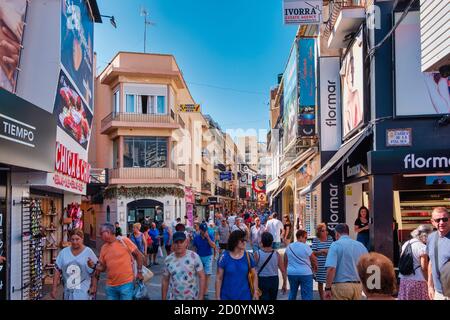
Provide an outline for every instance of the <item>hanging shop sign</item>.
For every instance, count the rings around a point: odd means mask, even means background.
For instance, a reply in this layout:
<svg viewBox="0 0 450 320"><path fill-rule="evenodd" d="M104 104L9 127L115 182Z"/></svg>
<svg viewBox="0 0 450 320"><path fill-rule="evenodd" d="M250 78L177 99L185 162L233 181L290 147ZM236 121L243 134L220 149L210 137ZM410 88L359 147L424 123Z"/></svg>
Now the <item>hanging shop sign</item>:
<svg viewBox="0 0 450 320"><path fill-rule="evenodd" d="M52 172L54 167L54 158L47 156L54 154L56 137L56 124L51 114L21 98L3 89L0 89L0 163L1 163L48 172Z"/></svg>
<svg viewBox="0 0 450 320"><path fill-rule="evenodd" d="M254 176L252 179L252 188L255 192L259 194L261 193L265 194L266 192L266 180L261 178L257 176Z"/></svg>
<svg viewBox="0 0 450 320"><path fill-rule="evenodd" d="M247 173L241 173L240 176L239 181L241 186L242 185L247 185L248 183L248 177Z"/></svg>
<svg viewBox="0 0 450 320"><path fill-rule="evenodd" d="M200 113L201 111L200 105L198 104L181 104L179 107L178 111L180 112L191 113Z"/></svg>
<svg viewBox="0 0 450 320"><path fill-rule="evenodd" d="M309 38L301 38L298 40L299 56L298 66L299 70L298 76L299 84L298 83L299 91L299 99L298 122L298 137L311 137L315 135L316 111L316 94L315 55L315 39Z"/></svg>
<svg viewBox="0 0 450 320"><path fill-rule="evenodd" d="M320 24L322 20L323 1L313 0L283 0L283 10L284 24Z"/></svg>
<svg viewBox="0 0 450 320"><path fill-rule="evenodd" d="M90 138L93 115L73 86L65 73L61 71L59 78L57 93L55 101L54 114L56 118L58 126L63 130L85 149L87 149Z"/></svg>
<svg viewBox="0 0 450 320"><path fill-rule="evenodd" d="M230 171L226 171L228 172L220 172L220 181L231 181L232 179L232 172Z"/></svg>
<svg viewBox="0 0 450 320"><path fill-rule="evenodd" d="M321 57L320 60L320 121L320 142L322 151L337 151L341 144L341 108L340 77L339 73L340 67L340 57Z"/></svg>
<svg viewBox="0 0 450 320"><path fill-rule="evenodd" d="M2 27L0 31L0 40L5 43L0 50L1 57L0 61L0 87L13 93L15 93L19 68L20 55L22 47L22 42L25 29L25 23L28 0L16 0L12 1L0 1L0 11L2 14Z"/></svg>
<svg viewBox="0 0 450 320"><path fill-rule="evenodd" d="M390 150L386 151L372 151L368 153L369 169L371 174L385 174L402 173L406 174L411 173L419 173L448 172L450 169L450 150L411 150L398 152L398 150Z"/></svg>
<svg viewBox="0 0 450 320"><path fill-rule="evenodd" d="M62 68L75 85L82 98L91 110L93 110L93 76L94 72L93 68L94 54L93 50L94 40L94 23L86 0L63 0L61 3L61 62Z"/></svg>
<svg viewBox="0 0 450 320"><path fill-rule="evenodd" d="M186 203L195 203L195 197L192 189L187 187L185 189L185 199Z"/></svg>
<svg viewBox="0 0 450 320"><path fill-rule="evenodd" d="M386 132L386 146L388 147L405 146L412 146L412 130L411 128L407 128L405 129L387 129Z"/></svg>
<svg viewBox="0 0 450 320"><path fill-rule="evenodd" d="M217 197L208 197L207 203L210 204L218 204L219 202Z"/></svg>

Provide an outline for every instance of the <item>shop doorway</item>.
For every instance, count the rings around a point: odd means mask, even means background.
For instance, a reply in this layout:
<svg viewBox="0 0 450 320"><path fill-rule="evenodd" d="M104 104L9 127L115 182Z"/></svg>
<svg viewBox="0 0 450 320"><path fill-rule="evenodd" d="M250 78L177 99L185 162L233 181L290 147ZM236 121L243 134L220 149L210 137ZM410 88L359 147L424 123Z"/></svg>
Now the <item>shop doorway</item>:
<svg viewBox="0 0 450 320"><path fill-rule="evenodd" d="M369 214L372 219L369 203L369 198L368 181L362 181L351 184L347 184L345 187L345 202L346 224L349 226L350 236L352 239L356 239L356 234L354 230L354 223L358 216L359 207L364 206L369 208Z"/></svg>
<svg viewBox="0 0 450 320"><path fill-rule="evenodd" d="M156 223L158 229L164 221L164 207L163 203L156 200L148 199L143 199L131 202L127 204L127 213L128 217L127 222L127 233L131 233L133 224L138 222L142 224L148 224L152 222Z"/></svg>

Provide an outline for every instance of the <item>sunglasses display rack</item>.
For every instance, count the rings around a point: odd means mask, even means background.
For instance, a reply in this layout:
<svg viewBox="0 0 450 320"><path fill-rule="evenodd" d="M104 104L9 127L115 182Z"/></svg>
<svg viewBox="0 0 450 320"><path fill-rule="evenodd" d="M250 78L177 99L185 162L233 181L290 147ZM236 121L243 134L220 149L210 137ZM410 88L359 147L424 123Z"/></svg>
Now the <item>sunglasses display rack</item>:
<svg viewBox="0 0 450 320"><path fill-rule="evenodd" d="M53 281L54 274L56 258L58 250L56 220L57 215L55 204L53 200L45 200L45 207L43 203L43 212L45 212L45 230L46 234L45 253L45 257L44 261L45 265L45 283L50 285Z"/></svg>
<svg viewBox="0 0 450 320"><path fill-rule="evenodd" d="M44 245L41 227L42 213L40 200L27 198L22 198L22 285L23 283L22 296L22 300L38 300L42 298L43 278L43 249Z"/></svg>

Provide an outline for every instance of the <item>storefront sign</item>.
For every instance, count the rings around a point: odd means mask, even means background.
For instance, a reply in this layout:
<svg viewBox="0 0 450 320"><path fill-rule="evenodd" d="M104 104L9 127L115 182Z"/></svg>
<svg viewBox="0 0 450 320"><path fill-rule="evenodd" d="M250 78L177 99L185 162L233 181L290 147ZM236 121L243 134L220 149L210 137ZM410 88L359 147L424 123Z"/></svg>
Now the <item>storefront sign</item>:
<svg viewBox="0 0 450 320"><path fill-rule="evenodd" d="M95 71L93 69L94 22L91 16L89 8L86 0L61 0L61 65L71 79L75 84L76 88L90 109L93 110L93 75Z"/></svg>
<svg viewBox="0 0 450 320"><path fill-rule="evenodd" d="M337 151L341 144L341 108L340 77L339 73L340 67L340 57L320 57L320 109L319 107L321 123L320 130L320 135L321 151Z"/></svg>
<svg viewBox="0 0 450 320"><path fill-rule="evenodd" d="M411 127L406 129L387 129L386 132L386 146L390 147L395 146L411 146L412 144L412 131Z"/></svg>
<svg viewBox="0 0 450 320"><path fill-rule="evenodd" d="M298 40L299 56L298 66L299 70L298 76L299 80L299 99L298 122L298 137L310 137L315 135L316 111L316 82L315 67L316 63L315 59L316 55L315 48L315 39L307 38L301 38Z"/></svg>
<svg viewBox="0 0 450 320"><path fill-rule="evenodd" d="M232 179L232 172L230 171L226 171L228 172L220 172L220 181L231 181Z"/></svg>
<svg viewBox="0 0 450 320"><path fill-rule="evenodd" d="M201 111L200 105L198 104L181 104L179 107L179 112L194 113L200 113Z"/></svg>
<svg viewBox="0 0 450 320"><path fill-rule="evenodd" d="M18 73L20 69L19 66L20 56L25 28L25 22L28 0L15 0L13 1L0 1L0 11L2 14L2 27L0 30L0 40L5 43L0 50L1 57L0 61L0 87L13 93L16 93L16 84Z"/></svg>
<svg viewBox="0 0 450 320"><path fill-rule="evenodd" d="M313 0L283 0L283 8L284 24L320 24L322 20L323 1Z"/></svg>
<svg viewBox="0 0 450 320"><path fill-rule="evenodd" d="M210 204L218 204L219 202L217 197L208 197L207 203Z"/></svg>
<svg viewBox="0 0 450 320"><path fill-rule="evenodd" d="M63 145L57 141L56 146L56 155L55 170L59 173L75 179L83 183L90 183L90 164L83 160L78 154L71 151Z"/></svg>
<svg viewBox="0 0 450 320"><path fill-rule="evenodd" d="M195 203L195 199L194 194L191 188L186 187L185 190L185 199L186 203Z"/></svg>
<svg viewBox="0 0 450 320"><path fill-rule="evenodd" d="M56 138L56 124L51 114L11 93L3 89L0 89L0 163L49 172L53 171L54 165L54 160L50 155L54 154L54 149Z"/></svg>
<svg viewBox="0 0 450 320"><path fill-rule="evenodd" d="M262 203L266 203L267 201L267 197L265 193L259 193L257 197L258 198L258 202Z"/></svg>
<svg viewBox="0 0 450 320"><path fill-rule="evenodd" d="M421 173L448 172L450 169L450 150L423 150L417 151L413 150L400 152L396 150L390 150L388 151L373 151L368 154L370 173L375 174L409 173Z"/></svg>

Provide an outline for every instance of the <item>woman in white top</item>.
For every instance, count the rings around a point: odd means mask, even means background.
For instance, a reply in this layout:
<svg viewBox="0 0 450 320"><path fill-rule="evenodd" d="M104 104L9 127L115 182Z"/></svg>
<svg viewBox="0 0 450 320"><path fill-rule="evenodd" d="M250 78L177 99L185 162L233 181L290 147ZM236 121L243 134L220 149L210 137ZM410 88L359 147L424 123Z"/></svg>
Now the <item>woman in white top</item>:
<svg viewBox="0 0 450 320"><path fill-rule="evenodd" d="M428 236L432 231L431 226L425 225L421 225L410 234L412 238L402 246L402 256L408 251L412 252L413 266L414 271L410 274L407 275L400 272L399 276L400 278L400 287L398 297L399 300L428 300L427 278L428 262L428 257L426 249L426 245ZM401 257L400 260L405 259L405 257Z"/></svg>

